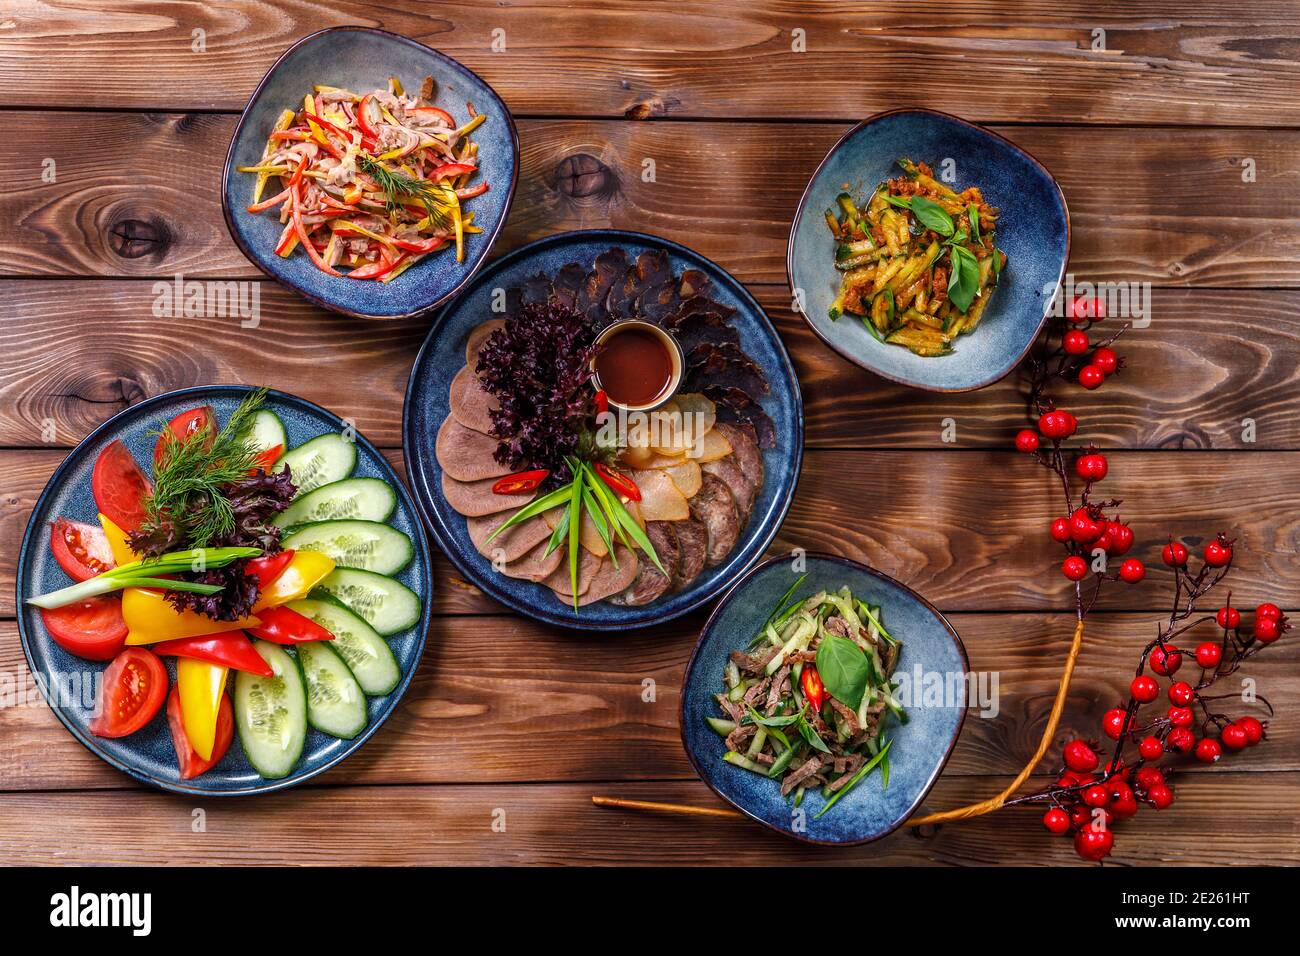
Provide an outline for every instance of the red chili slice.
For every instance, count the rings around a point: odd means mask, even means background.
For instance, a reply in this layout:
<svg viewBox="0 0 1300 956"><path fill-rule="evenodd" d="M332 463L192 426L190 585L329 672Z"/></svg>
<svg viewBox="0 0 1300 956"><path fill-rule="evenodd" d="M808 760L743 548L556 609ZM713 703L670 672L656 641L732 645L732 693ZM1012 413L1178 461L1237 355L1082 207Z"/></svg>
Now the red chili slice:
<svg viewBox="0 0 1300 956"><path fill-rule="evenodd" d="M633 501L641 501L642 496L636 484L628 477L607 467L598 461L594 466L596 472L608 486L621 496Z"/></svg>
<svg viewBox="0 0 1300 956"><path fill-rule="evenodd" d="M535 470L523 471L503 477L493 484L492 489L493 493L501 495L515 495L533 493L549 475L550 471L546 469Z"/></svg>

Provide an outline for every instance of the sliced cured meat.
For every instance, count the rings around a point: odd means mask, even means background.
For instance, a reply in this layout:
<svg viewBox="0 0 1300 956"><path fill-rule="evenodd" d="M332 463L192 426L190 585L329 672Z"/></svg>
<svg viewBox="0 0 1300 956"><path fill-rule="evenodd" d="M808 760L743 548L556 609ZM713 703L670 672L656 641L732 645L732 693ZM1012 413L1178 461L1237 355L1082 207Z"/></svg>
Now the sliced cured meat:
<svg viewBox="0 0 1300 956"><path fill-rule="evenodd" d="M567 550L562 545L547 556L546 551L549 541L543 541L532 548L517 560L508 562L497 569L509 577L537 582L541 582L556 570L567 557Z"/></svg>
<svg viewBox="0 0 1300 956"><path fill-rule="evenodd" d="M729 455L723 458L702 465L702 471L721 480L731 492L736 504L742 524L747 521L757 494L757 487L753 485L742 469L734 455Z"/></svg>
<svg viewBox="0 0 1300 956"><path fill-rule="evenodd" d="M568 309L574 309L578 308L579 297L587 276L586 270L580 264L571 262L563 266L556 275L553 294L557 303L562 307Z"/></svg>
<svg viewBox="0 0 1300 956"><path fill-rule="evenodd" d="M707 559L708 531L702 523L692 518L684 521L673 523L673 528L676 533L679 547L679 559L675 578L674 587L679 590L689 586L704 568Z"/></svg>
<svg viewBox="0 0 1300 956"><path fill-rule="evenodd" d="M776 443L775 425L760 405L741 389L727 386L711 385L702 389L706 395L717 403L717 413L719 420L748 426L754 430L760 448L774 448Z"/></svg>
<svg viewBox="0 0 1300 956"><path fill-rule="evenodd" d="M491 319L475 327L468 335L466 347L466 363L471 368L476 368L480 350L492 333L505 325L504 319Z"/></svg>
<svg viewBox="0 0 1300 956"><path fill-rule="evenodd" d="M470 482L499 477L511 473L509 468L498 463L494 457L498 444L497 440L487 435L464 426L450 415L440 428L436 440L435 449L436 457L444 472L459 481Z"/></svg>
<svg viewBox="0 0 1300 956"><path fill-rule="evenodd" d="M553 290L553 286L549 277L544 272L540 272L535 275L525 278L521 288L523 304L533 303L538 304L544 304L549 300Z"/></svg>
<svg viewBox="0 0 1300 956"><path fill-rule="evenodd" d="M579 307L600 327L609 319L607 300L611 287L623 278L627 270L627 257L625 251L620 248L613 248L600 253L594 261L594 269L588 276L579 298Z"/></svg>
<svg viewBox="0 0 1300 956"><path fill-rule="evenodd" d="M699 270L687 269L682 272L679 282L679 295L684 299L699 295L705 295L711 286L711 281L707 275Z"/></svg>
<svg viewBox="0 0 1300 956"><path fill-rule="evenodd" d="M452 478L444 472L442 478L442 487L444 495L453 509L460 514L467 517L479 517L514 510L526 504L532 499L533 495L500 495L493 492L492 487L498 479L492 478L469 482L462 482Z"/></svg>
<svg viewBox="0 0 1300 956"><path fill-rule="evenodd" d="M489 542L488 537L509 518L510 513L504 512L495 515L467 518L467 528L472 541L478 552L493 561L510 562L518 560L538 544L549 539L552 530L541 515L537 515L514 526L498 535Z"/></svg>
<svg viewBox="0 0 1300 956"><path fill-rule="evenodd" d="M716 427L732 447L732 454L716 461L705 463L702 467L704 471L713 474L725 482L733 493L743 520L747 521L764 482L764 468L762 455L749 429L732 423L721 422Z"/></svg>
<svg viewBox="0 0 1300 956"><path fill-rule="evenodd" d="M639 569L631 584L624 592L611 598L612 602L627 606L642 606L660 597L675 585L681 550L674 526L683 522L649 522L646 527L646 534L654 548L656 554L668 575L663 574L646 556L639 556Z"/></svg>
<svg viewBox="0 0 1300 956"><path fill-rule="evenodd" d="M490 435L492 428L491 412L500 408L497 398L483 389L479 377L467 365L459 371L452 381L449 392L449 398L451 414L460 424L479 432Z"/></svg>
<svg viewBox="0 0 1300 956"><path fill-rule="evenodd" d="M615 550L618 560L617 568L609 558L602 560L599 568L592 578L588 589L580 596L579 607L606 599L626 590L639 573L639 563L638 556L620 544ZM571 596L566 598L571 604ZM562 569L567 570L567 564Z"/></svg>
<svg viewBox="0 0 1300 956"><path fill-rule="evenodd" d="M560 564L542 583L554 591L558 597L571 603L573 594L567 552L567 543L557 550L564 554ZM578 577L578 594L580 598L588 593L595 576L605 563L609 563L608 559L599 558L583 550L580 554Z"/></svg>
<svg viewBox="0 0 1300 956"><path fill-rule="evenodd" d="M739 511L734 497L726 484L714 475L705 473L700 491L689 501L691 515L704 524L707 531L707 565L712 566L721 563L730 553L738 540L741 526Z"/></svg>
<svg viewBox="0 0 1300 956"><path fill-rule="evenodd" d="M710 385L737 388L751 395L766 394L771 388L761 368L736 343L726 342L719 344L703 342L694 346L687 355L688 371L682 386L689 391L699 391Z"/></svg>

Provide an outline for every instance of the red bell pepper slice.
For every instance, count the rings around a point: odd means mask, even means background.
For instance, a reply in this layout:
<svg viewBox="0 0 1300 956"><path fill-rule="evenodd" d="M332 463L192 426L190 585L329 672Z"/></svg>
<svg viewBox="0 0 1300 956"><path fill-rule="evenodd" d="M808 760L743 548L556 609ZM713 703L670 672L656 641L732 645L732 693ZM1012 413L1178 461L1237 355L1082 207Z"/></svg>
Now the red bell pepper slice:
<svg viewBox="0 0 1300 956"><path fill-rule="evenodd" d="M258 611L257 615L261 622L258 626L248 629L248 634L279 644L292 644L313 641L333 640L334 636L330 631L303 615L284 605Z"/></svg>
<svg viewBox="0 0 1300 956"><path fill-rule="evenodd" d="M420 106L406 109L408 114L426 114L441 121L447 126L454 129L457 125L451 114L444 110L435 106Z"/></svg>
<svg viewBox="0 0 1300 956"><path fill-rule="evenodd" d="M593 465L596 472L608 486L618 494L633 501L641 501L642 496L636 484L628 477L607 467L602 463L598 462Z"/></svg>
<svg viewBox="0 0 1300 956"><path fill-rule="evenodd" d="M169 727L177 755L181 779L186 780L199 776L218 763L227 752L234 735L233 709L228 695L223 694L219 706L213 750L210 759L205 761L199 756L190 743L184 727L178 686L173 688L167 702L166 710Z"/></svg>
<svg viewBox="0 0 1300 956"><path fill-rule="evenodd" d="M458 200L463 200L476 197L488 191L490 185L486 182L481 182L474 186L455 190Z"/></svg>
<svg viewBox="0 0 1300 956"><path fill-rule="evenodd" d="M362 266L347 273L347 278L358 279L377 279L387 274L409 257L404 253L389 262L382 259Z"/></svg>
<svg viewBox="0 0 1300 956"><path fill-rule="evenodd" d="M396 238L391 240L395 246L406 251L421 254L429 253L437 250L448 242L447 237L431 237L425 240L415 241Z"/></svg>
<svg viewBox="0 0 1300 956"><path fill-rule="evenodd" d="M302 186L301 182L291 189L292 215L292 221L300 242L316 267L327 274L338 278L341 274L325 263L311 241L301 217L301 202L300 191Z"/></svg>
<svg viewBox="0 0 1300 956"><path fill-rule="evenodd" d="M362 132L372 140L377 139L379 132L375 127L369 114L369 108L374 101L373 94L365 94L359 102L356 111L357 122Z"/></svg>
<svg viewBox="0 0 1300 956"><path fill-rule="evenodd" d="M245 567L245 574L256 577L259 591L264 590L277 579L291 561L295 553L293 550L285 550L272 554L264 555L250 560Z"/></svg>
<svg viewBox="0 0 1300 956"><path fill-rule="evenodd" d="M242 631L234 630L205 636L181 638L152 645L154 653L164 656L186 657L221 665L265 677L273 676L273 671Z"/></svg>
<svg viewBox="0 0 1300 956"><path fill-rule="evenodd" d="M449 163L432 169L426 178L431 182L437 182L443 179L455 177L475 171L477 167L473 165L462 163Z"/></svg>
<svg viewBox="0 0 1300 956"><path fill-rule="evenodd" d="M549 475L550 471L546 469L535 470L523 471L503 477L493 484L492 488L493 494L504 495L515 495L533 493Z"/></svg>
<svg viewBox="0 0 1300 956"><path fill-rule="evenodd" d="M260 453L251 472L255 473L259 470L269 472L271 468L279 458L283 452L284 448L283 444L276 444Z"/></svg>

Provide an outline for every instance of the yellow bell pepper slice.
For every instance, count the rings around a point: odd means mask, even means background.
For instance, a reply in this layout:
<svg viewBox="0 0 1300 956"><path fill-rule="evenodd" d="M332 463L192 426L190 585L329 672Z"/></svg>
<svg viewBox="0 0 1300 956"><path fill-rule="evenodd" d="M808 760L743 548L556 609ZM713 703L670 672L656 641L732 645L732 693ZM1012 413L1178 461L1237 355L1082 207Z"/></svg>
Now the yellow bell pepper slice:
<svg viewBox="0 0 1300 956"><path fill-rule="evenodd" d="M203 760L210 760L213 751L219 709L228 673L228 667L204 661L182 657L177 659L177 683L181 708L182 724L192 747Z"/></svg>
<svg viewBox="0 0 1300 956"><path fill-rule="evenodd" d="M143 645L187 637L201 636L257 626L261 620L253 615L234 621L218 621L190 610L178 610L169 603L161 591L141 588L124 588L122 594L122 611L124 620L128 628L127 645Z"/></svg>
<svg viewBox="0 0 1300 956"><path fill-rule="evenodd" d="M253 609L254 614L261 610L304 598L317 584L335 569L335 561L320 552L301 550L295 552L293 557L278 577L262 591ZM232 629L241 625L228 625L224 629Z"/></svg>
<svg viewBox="0 0 1300 956"><path fill-rule="evenodd" d="M271 174L263 171L258 173L253 195L253 204L259 203ZM282 131L290 126L295 116L294 112L286 109L282 111L274 127L274 131ZM263 162L269 157L274 147L274 140L268 139L262 155Z"/></svg>
<svg viewBox="0 0 1300 956"><path fill-rule="evenodd" d="M108 542L109 547L116 565L121 566L138 560L138 556L132 551L127 542L127 534L110 519L101 513L98 517Z"/></svg>

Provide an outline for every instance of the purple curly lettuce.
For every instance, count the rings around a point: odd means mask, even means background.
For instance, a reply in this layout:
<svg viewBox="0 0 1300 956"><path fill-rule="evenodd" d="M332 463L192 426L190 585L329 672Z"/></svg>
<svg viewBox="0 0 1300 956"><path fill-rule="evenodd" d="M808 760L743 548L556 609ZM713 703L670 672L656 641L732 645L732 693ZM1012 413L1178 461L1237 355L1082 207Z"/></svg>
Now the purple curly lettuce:
<svg viewBox="0 0 1300 956"><path fill-rule="evenodd" d="M513 470L543 468L551 470L551 485L570 480L565 457L579 454L590 433L594 419L594 394L589 385L592 376L591 362L596 353L595 332L584 315L553 301L523 304L483 345L476 368L486 390L498 399L500 407L491 412L492 434L500 442L494 456L497 462Z"/></svg>

